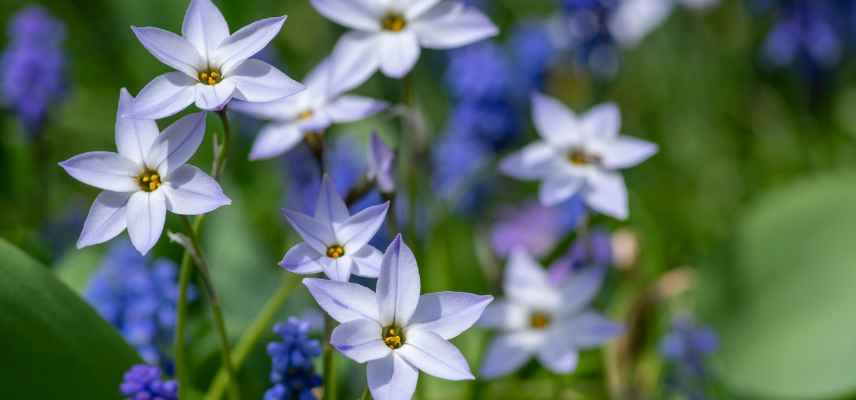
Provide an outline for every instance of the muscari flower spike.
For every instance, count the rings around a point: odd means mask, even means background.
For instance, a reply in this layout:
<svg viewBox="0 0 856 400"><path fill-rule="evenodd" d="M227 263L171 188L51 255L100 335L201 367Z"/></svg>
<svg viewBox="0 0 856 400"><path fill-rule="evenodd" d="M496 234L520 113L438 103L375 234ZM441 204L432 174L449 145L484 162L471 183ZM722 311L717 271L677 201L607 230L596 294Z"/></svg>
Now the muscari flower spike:
<svg viewBox="0 0 856 400"><path fill-rule="evenodd" d="M597 106L587 113L578 117L558 100L536 93L532 98L533 118L541 140L532 143L501 161L500 170L506 175L523 180L542 180L539 196L542 205L553 206L579 193L591 209L619 219L626 219L628 215L627 190L622 175L617 171L639 164L656 153L656 144L627 136L619 136L620 112L614 104L609 103Z"/></svg>
<svg viewBox="0 0 856 400"><path fill-rule="evenodd" d="M167 211L181 215L194 215L203 214L231 203L215 180L198 168L185 164L194 154L203 140L205 129L205 113L196 113L183 117L168 127L161 134L154 120L139 120L123 117L134 101L125 88L121 90L115 130L118 153L99 151L80 154L60 163L69 175L82 182L103 190L92 205L77 244L79 248L101 243L111 239L127 228L132 243L141 254L145 254L156 244L162 233Z"/></svg>
<svg viewBox="0 0 856 400"><path fill-rule="evenodd" d="M134 366L124 374L123 381L120 386L120 393L128 400L178 400L178 384L173 380L163 380L160 368L153 366L143 364L139 364Z"/></svg>
<svg viewBox="0 0 856 400"><path fill-rule="evenodd" d="M458 292L443 292L420 295L420 279L417 263L412 252L398 235L393 241L384 254L376 292L355 283L306 278L303 282L317 302L330 316L341 324L333 330L330 341L337 350L358 363L367 363L367 380L372 397L377 400L411 399L416 387L419 370L442 379L455 380L474 379L464 356L449 340L471 327L494 297Z"/></svg>
<svg viewBox="0 0 856 400"><path fill-rule="evenodd" d="M316 398L311 390L322 385L322 379L314 370L313 359L321 355L321 347L319 341L309 338L310 323L291 317L286 322L277 324L273 331L280 337L281 341L269 343L266 351L272 360L272 369L270 378L274 386L265 393L264 400L312 400Z"/></svg>
<svg viewBox="0 0 856 400"><path fill-rule="evenodd" d="M322 183L316 206L314 218L296 211L283 210L287 219L304 241L288 250L280 264L284 268L294 273L303 274L311 274L323 272L331 279L339 281L349 281L351 274L372 278L379 276L382 253L368 243L383 224L389 207L389 202L367 208L353 215L349 213L348 209L329 177L325 176Z"/></svg>
<svg viewBox="0 0 856 400"><path fill-rule="evenodd" d="M339 85L330 79L331 60L327 59L318 65L306 78L305 90L292 96L270 102L261 103L257 102L235 101L230 104L230 108L260 118L273 121L262 128L251 150L250 159L255 160L276 157L290 150L302 140L307 133L322 132L333 124L353 122L369 117L389 106L386 102L360 96L342 94L350 88Z"/></svg>
<svg viewBox="0 0 856 400"><path fill-rule="evenodd" d="M348 83L355 87L366 80L379 68L384 75L394 78L402 78L410 71L418 60L422 48L447 49L463 46L496 35L499 31L488 18L474 7L469 7L455 1L444 0L312 0L313 7L326 17L354 31L346 33L338 42L333 52L335 63L333 71L334 80Z"/></svg>
<svg viewBox="0 0 856 400"><path fill-rule="evenodd" d="M210 0L191 0L184 18L181 36L159 28L151 27L131 27L134 33L146 49L158 60L176 70L157 77L142 89L132 109L126 112L136 118L157 119L172 115L195 103L198 108L208 111L219 111L233 98L250 102L267 102L289 96L303 90L303 86L269 64L257 59L250 58L263 49L278 33L286 20L285 16L262 19L246 26L230 35L228 26L222 14Z"/></svg>
<svg viewBox="0 0 856 400"><path fill-rule="evenodd" d="M624 332L622 327L590 309L589 304L599 291L606 269L597 267L574 272L560 286L551 281L546 271L522 249L512 253L505 272L503 289L507 298L499 300L488 307L479 323L483 326L497 329L498 333L489 346L480 371L484 377L493 378L511 373L534 357L546 368L556 373L569 373L576 369L580 350L599 346Z"/></svg>

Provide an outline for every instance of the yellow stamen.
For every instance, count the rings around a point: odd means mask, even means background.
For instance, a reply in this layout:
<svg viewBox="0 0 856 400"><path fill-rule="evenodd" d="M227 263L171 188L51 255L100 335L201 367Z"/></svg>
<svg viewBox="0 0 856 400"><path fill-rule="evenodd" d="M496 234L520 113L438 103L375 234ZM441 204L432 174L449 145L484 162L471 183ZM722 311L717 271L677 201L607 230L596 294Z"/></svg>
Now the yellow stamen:
<svg viewBox="0 0 856 400"><path fill-rule="evenodd" d="M381 24L382 29L389 31L396 32L400 32L407 26L407 22L402 14L391 12L382 17Z"/></svg>
<svg viewBox="0 0 856 400"><path fill-rule="evenodd" d="M539 330L544 329L549 326L551 322L551 318L548 314L541 312L534 312L530 317L530 325L533 329L537 329Z"/></svg>
<svg viewBox="0 0 856 400"><path fill-rule="evenodd" d="M405 338L401 329L395 326L390 326L383 329L383 340L386 345L391 349L398 349L404 344Z"/></svg>
<svg viewBox="0 0 856 400"><path fill-rule="evenodd" d="M326 251L326 255L330 258L337 259L345 255L345 250L343 246L336 244L328 247Z"/></svg>
<svg viewBox="0 0 856 400"><path fill-rule="evenodd" d="M213 68L205 71L200 71L198 74L198 78L201 83L209 85L214 85L220 82L223 78L221 72L217 68Z"/></svg>
<svg viewBox="0 0 856 400"><path fill-rule="evenodd" d="M152 170L146 169L137 178L139 186L142 191L148 192L152 192L156 190L160 187L161 183L161 178L158 172Z"/></svg>
<svg viewBox="0 0 856 400"><path fill-rule="evenodd" d="M575 148L568 152L567 157L568 161L575 165L582 166L590 164L596 164L600 163L600 157L594 154L588 153L584 150L579 148Z"/></svg>
<svg viewBox="0 0 856 400"><path fill-rule="evenodd" d="M311 110L307 110L298 114L298 119L302 121L304 121L310 119L314 114L315 113Z"/></svg>

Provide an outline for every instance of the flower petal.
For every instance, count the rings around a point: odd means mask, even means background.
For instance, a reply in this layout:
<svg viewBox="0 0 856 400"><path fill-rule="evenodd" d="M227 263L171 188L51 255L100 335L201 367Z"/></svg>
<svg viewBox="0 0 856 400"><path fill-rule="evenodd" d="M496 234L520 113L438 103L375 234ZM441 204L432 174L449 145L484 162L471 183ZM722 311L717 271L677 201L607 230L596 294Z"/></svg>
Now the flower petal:
<svg viewBox="0 0 856 400"><path fill-rule="evenodd" d="M121 88L115 126L115 137L118 152L121 156L142 165L146 154L159 133L158 126L154 120L135 119L124 117L125 114L131 112L134 100L126 88Z"/></svg>
<svg viewBox="0 0 856 400"><path fill-rule="evenodd" d="M529 328L530 320L529 322L530 312L527 306L503 299L492 302L486 308L478 321L478 325L484 327L493 328L505 331L511 331L524 330Z"/></svg>
<svg viewBox="0 0 856 400"><path fill-rule="evenodd" d="M488 347L480 369L480 373L483 378L494 378L508 374L518 369L522 366L537 352L543 341L543 335L535 332L516 332L518 333L502 334L495 338Z"/></svg>
<svg viewBox="0 0 856 400"><path fill-rule="evenodd" d="M404 244L400 233L391 243L385 253L382 261L380 274L377 283L377 299L380 312L380 322L385 326L393 324L406 327L418 304L421 285L417 263L414 255L408 246Z"/></svg>
<svg viewBox="0 0 856 400"><path fill-rule="evenodd" d="M629 213L628 207L627 190L623 179L620 174L611 172L600 172L592 175L584 191L584 198L588 206L594 210L621 220L626 219Z"/></svg>
<svg viewBox="0 0 856 400"><path fill-rule="evenodd" d="M280 31L286 19L286 16L268 18L256 21L240 29L223 41L214 53L215 64L219 65L222 71L225 76L230 76L234 69L267 46Z"/></svg>
<svg viewBox="0 0 856 400"><path fill-rule="evenodd" d="M388 107L388 103L370 98L366 97L349 95L350 96L341 96L327 105L326 111L334 122L341 123L346 123L358 121L369 117L383 110Z"/></svg>
<svg viewBox="0 0 856 400"><path fill-rule="evenodd" d="M549 346L544 346L537 352L537 358L542 365L549 370L557 374L564 374L572 372L576 369L579 359L579 354L577 350L573 349L568 349L556 348Z"/></svg>
<svg viewBox="0 0 856 400"><path fill-rule="evenodd" d="M182 34L197 50L200 55L206 60L210 59L214 52L225 39L229 37L229 27L224 17L217 7L209 0L191 0L183 20L182 29Z"/></svg>
<svg viewBox="0 0 856 400"><path fill-rule="evenodd" d="M205 132L205 112L197 112L183 117L169 126L160 134L152 145L146 157L146 165L150 168L157 169L162 176L169 176L178 168L185 164L195 153L203 140Z"/></svg>
<svg viewBox="0 0 856 400"><path fill-rule="evenodd" d="M189 77L196 78L198 71L202 70L206 64L197 50L189 41L182 37L171 32L155 27L130 27L140 42L153 56L166 65L184 73Z"/></svg>
<svg viewBox="0 0 856 400"><path fill-rule="evenodd" d="M416 388L419 375L418 370L400 356L393 352L387 356L378 360L369 361L366 368L368 384L373 400L407 400L412 398Z"/></svg>
<svg viewBox="0 0 856 400"><path fill-rule="evenodd" d="M191 78L180 72L170 72L157 77L147 84L140 92L135 100L131 111L124 116L139 119L149 119L153 120L167 117L178 113L195 102L197 80Z"/></svg>
<svg viewBox="0 0 856 400"><path fill-rule="evenodd" d="M532 110L534 123L540 136L552 145L563 149L574 145L580 143L583 138L581 131L577 128L578 122L572 111L562 103L555 99L539 93L532 95Z"/></svg>
<svg viewBox="0 0 856 400"><path fill-rule="evenodd" d="M383 253L370 245L365 245L358 251L351 256L354 264L353 267L353 274L364 277L371 278L377 278L380 272L380 268L383 258Z"/></svg>
<svg viewBox="0 0 856 400"><path fill-rule="evenodd" d="M128 200L132 193L126 193L103 191L97 196L90 209L77 244L77 249L105 242L120 234L126 227L126 207Z"/></svg>
<svg viewBox="0 0 856 400"><path fill-rule="evenodd" d="M165 221L166 213L166 201L162 190L156 190L152 192L138 191L131 196L128 202L126 212L128 232L132 243L139 252L144 255L155 245L161 236Z"/></svg>
<svg viewBox="0 0 856 400"><path fill-rule="evenodd" d="M359 250L371 240L383 224L385 220L389 207L389 201L382 204L369 207L352 216L348 217L335 232L340 244L344 246L347 252L353 253Z"/></svg>
<svg viewBox="0 0 856 400"><path fill-rule="evenodd" d="M548 311L559 307L561 298L559 291L550 284L549 277L546 270L523 249L519 248L511 252L503 281L503 290L508 297L515 302Z"/></svg>
<svg viewBox="0 0 856 400"><path fill-rule="evenodd" d="M656 144L628 136L620 136L619 138L601 143L592 144L592 150L601 157L601 160L604 167L611 170L623 169L638 165L658 152L658 147Z"/></svg>
<svg viewBox="0 0 856 400"><path fill-rule="evenodd" d="M500 30L480 11L474 7L469 7L457 2L443 2L429 10L413 21L413 29L416 33L419 42L423 47L435 49L451 49L474 43L497 35Z"/></svg>
<svg viewBox="0 0 856 400"><path fill-rule="evenodd" d="M386 346L381 336L382 327L375 320L362 319L358 319L341 324L334 329L331 335L330 341L331 345L343 354L358 363L364 363L368 361L380 359L388 356L391 352L390 348Z"/></svg>
<svg viewBox="0 0 856 400"><path fill-rule="evenodd" d="M333 281L325 279L305 278L303 282L317 302L332 318L341 323L362 319L378 321L378 311L375 293L363 286L354 283Z"/></svg>
<svg viewBox="0 0 856 400"><path fill-rule="evenodd" d="M506 175L522 180L534 180L541 179L546 175L551 172L551 165L554 161L555 155L554 149L544 142L539 141L530 144L526 146L521 150L506 157L502 160L499 167L501 172Z"/></svg>
<svg viewBox="0 0 856 400"><path fill-rule="evenodd" d="M606 267L598 266L587 266L580 270L572 272L566 279L565 285L561 288L562 296L562 307L561 312L566 315L575 314L588 305L599 292L606 273Z"/></svg>
<svg viewBox="0 0 856 400"><path fill-rule="evenodd" d="M604 103L594 107L580 118L580 128L583 134L586 138L609 139L615 139L619 134L621 117L619 108L613 103Z"/></svg>
<svg viewBox="0 0 856 400"><path fill-rule="evenodd" d="M354 29L366 31L379 31L381 27L380 22L383 10L379 7L379 2L371 0L311 0L312 6L323 16L341 25Z"/></svg>
<svg viewBox="0 0 856 400"><path fill-rule="evenodd" d="M433 8L443 0L392 0L393 4L393 7L398 7L405 10L404 15L408 20L413 20L425 13L427 11Z"/></svg>
<svg viewBox="0 0 856 400"><path fill-rule="evenodd" d="M460 292L439 292L420 296L418 305L410 321L410 329L419 329L434 333L447 340L455 337L472 326L480 317L489 303L493 302L493 297L488 295L478 295Z"/></svg>
<svg viewBox="0 0 856 400"><path fill-rule="evenodd" d="M58 164L70 175L79 181L103 190L122 192L130 192L139 190L139 186L136 180L136 176L140 171L140 167L132 161L112 152L97 151L77 155Z"/></svg>
<svg viewBox="0 0 856 400"><path fill-rule="evenodd" d="M294 123L271 123L263 127L256 138L250 153L249 160L259 160L273 158L283 154L297 145L304 138L304 134Z"/></svg>
<svg viewBox="0 0 856 400"><path fill-rule="evenodd" d="M323 271L323 266L319 261L324 256L316 251L310 246L305 243L299 243L288 250L279 265L284 268L293 273L302 274L313 274Z"/></svg>
<svg viewBox="0 0 856 400"><path fill-rule="evenodd" d="M291 96L305 89L302 84L292 79L278 69L260 60L250 59L240 64L232 73L230 78L234 80L236 85L236 91L234 95L236 99L253 102L268 102Z"/></svg>
<svg viewBox="0 0 856 400"><path fill-rule="evenodd" d="M419 58L421 51L417 37L413 32L406 30L396 33L380 33L380 69L386 76L398 79L402 78L411 71Z"/></svg>
<svg viewBox="0 0 856 400"><path fill-rule="evenodd" d="M451 343L434 333L425 330L409 328L406 333L406 343L395 352L414 366L430 375L449 380L471 380L475 378L470 371L467 361L459 350Z"/></svg>
<svg viewBox="0 0 856 400"><path fill-rule="evenodd" d="M610 320L599 314L591 311L586 312L566 321L563 321L558 334L562 336L576 347L583 349L597 347L623 334L625 329L622 325Z"/></svg>
<svg viewBox="0 0 856 400"><path fill-rule="evenodd" d="M347 256L342 256L344 257L334 258L325 257L319 260L323 266L323 271L326 276L333 281L348 282L351 276L353 263L351 257Z"/></svg>
<svg viewBox="0 0 856 400"><path fill-rule="evenodd" d="M314 214L315 219L325 224L338 223L342 223L349 218L349 211L344 201L337 191L331 179L325 174L322 180Z"/></svg>
<svg viewBox="0 0 856 400"><path fill-rule="evenodd" d="M167 181L162 187L167 200L167 209L173 213L183 215L198 215L212 211L222 206L231 204L231 200L226 196L218 182L198 168L190 165L183 165L168 176Z"/></svg>
<svg viewBox="0 0 856 400"><path fill-rule="evenodd" d="M354 31L345 34L339 39L334 48L332 55L333 64L331 69L328 93L342 93L361 85L371 77L380 65L380 34Z"/></svg>
<svg viewBox="0 0 856 400"><path fill-rule="evenodd" d="M585 183L582 178L572 175L561 174L548 177L541 185L539 191L539 199L542 205L550 207L557 205L571 198L583 188Z"/></svg>
<svg viewBox="0 0 856 400"><path fill-rule="evenodd" d="M289 210L283 210L286 218L298 234L303 238L305 242L318 252L322 254L326 254L327 246L331 245L336 243L335 237L330 226L324 224L302 213Z"/></svg>
<svg viewBox="0 0 856 400"><path fill-rule="evenodd" d="M196 92L195 104L199 108L206 111L219 111L223 109L226 104L230 101L235 93L236 85L236 79L229 77L214 85L198 84L195 86Z"/></svg>

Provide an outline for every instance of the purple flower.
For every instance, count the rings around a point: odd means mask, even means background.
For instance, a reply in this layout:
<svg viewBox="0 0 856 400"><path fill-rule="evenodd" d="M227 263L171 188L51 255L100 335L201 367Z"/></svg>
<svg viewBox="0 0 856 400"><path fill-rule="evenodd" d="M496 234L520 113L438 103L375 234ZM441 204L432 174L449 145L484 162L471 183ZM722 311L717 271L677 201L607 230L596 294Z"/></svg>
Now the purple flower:
<svg viewBox="0 0 856 400"><path fill-rule="evenodd" d="M274 329L275 333L280 337L281 341L270 343L266 349L272 361L272 367L270 378L274 386L265 393L264 400L307 400L316 398L312 393L312 389L321 386L321 377L315 372L312 360L320 355L321 351L320 343L316 340L309 338L310 323L291 317L286 322L277 324Z"/></svg>
<svg viewBox="0 0 856 400"><path fill-rule="evenodd" d="M391 193L395 191L395 154L392 150L380 137L375 131L371 137L369 164L367 173L369 178L374 180L380 192L385 193Z"/></svg>
<svg viewBox="0 0 856 400"><path fill-rule="evenodd" d="M521 91L525 94L535 91L543 91L545 86L549 68L555 60L557 51L547 28L543 23L529 22L515 28L510 39L509 43L517 69L524 80Z"/></svg>
<svg viewBox="0 0 856 400"><path fill-rule="evenodd" d="M719 343L718 338L714 331L707 327L698 325L691 317L684 316L674 320L670 332L661 340L659 348L661 353L664 358L672 363L672 369L667 373L666 382L671 391L683 394L692 399L703 399L705 390L705 378L706 372L704 364L707 357L718 349Z"/></svg>
<svg viewBox="0 0 856 400"><path fill-rule="evenodd" d="M550 269L549 273L552 280L556 282L563 282L572 272L591 267L605 267L613 263L612 237L608 232L597 229L581 237L577 238L566 255L558 260Z"/></svg>
<svg viewBox="0 0 856 400"><path fill-rule="evenodd" d="M172 345L175 327L175 309L178 297L177 268L173 262L161 259L150 263L146 257L142 256L126 241L120 241L111 246L99 270L93 275L86 290L85 297L101 316L115 327L130 344L134 346L146 362L152 364L159 364L169 370L171 366L166 354Z"/></svg>
<svg viewBox="0 0 856 400"><path fill-rule="evenodd" d="M571 46L576 53L577 62L583 67L598 77L605 78L611 77L617 72L619 64L619 52L615 38L610 31L609 24L611 18L620 4L620 0L563 0L562 2L566 17Z"/></svg>
<svg viewBox="0 0 856 400"><path fill-rule="evenodd" d="M65 38L65 27L60 21L52 17L41 7L29 7L15 14L9 28L11 40L0 61L0 75L2 75L2 100L20 119L30 137L40 134L49 111L65 97L68 78L66 74L66 58L60 46Z"/></svg>
<svg viewBox="0 0 856 400"><path fill-rule="evenodd" d="M153 366L142 364L134 366L124 374L123 381L120 386L120 390L123 396L129 400L178 400L178 386L176 382L172 380L163 380L160 368Z"/></svg>
<svg viewBox="0 0 856 400"><path fill-rule="evenodd" d="M768 5L764 8L776 13L777 21L764 41L764 58L774 65L782 66L803 64L810 69L826 69L836 66L840 60L845 47L844 40L846 21L851 5L838 1L822 2L810 0L793 0L789 1L780 1L776 6Z"/></svg>
<svg viewBox="0 0 856 400"><path fill-rule="evenodd" d="M322 175L314 156L305 143L302 143L284 156L286 169L288 173L286 207L292 209L306 213L312 213L315 207L316 199L320 189ZM343 196L360 180L367 163L361 150L362 146L349 136L340 136L334 141L326 143L324 158L326 172L335 184L338 193Z"/></svg>
<svg viewBox="0 0 856 400"><path fill-rule="evenodd" d="M507 209L501 212L491 231L491 244L497 255L504 257L510 254L512 250L518 247L525 249L528 253L540 258L548 254L563 236L575 227L585 212L585 208L579 200L575 198L554 207L546 207L537 202L529 202L516 209Z"/></svg>

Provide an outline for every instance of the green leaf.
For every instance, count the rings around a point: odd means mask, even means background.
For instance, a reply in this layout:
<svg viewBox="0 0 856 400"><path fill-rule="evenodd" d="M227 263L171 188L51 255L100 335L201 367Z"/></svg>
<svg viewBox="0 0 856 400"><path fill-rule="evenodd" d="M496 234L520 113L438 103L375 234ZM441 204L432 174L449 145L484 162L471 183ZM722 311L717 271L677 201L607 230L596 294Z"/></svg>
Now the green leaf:
<svg viewBox="0 0 856 400"><path fill-rule="evenodd" d="M140 361L135 352L112 327L71 290L57 279L43 266L15 247L0 238L0 341L5 367L0 375L0 399L57 399L84 398L92 400L121 398L118 389L124 371Z"/></svg>
<svg viewBox="0 0 856 400"><path fill-rule="evenodd" d="M725 261L702 273L700 283L721 338L721 348L716 357L715 366L724 383L733 390L744 395L775 398L830 398L853 392L856 387L853 372L856 368L856 346L852 335L856 330L856 291L852 288L856 279L856 207L856 177L849 175L832 175L804 181L785 189L771 193L757 202L738 227L732 263Z"/></svg>

